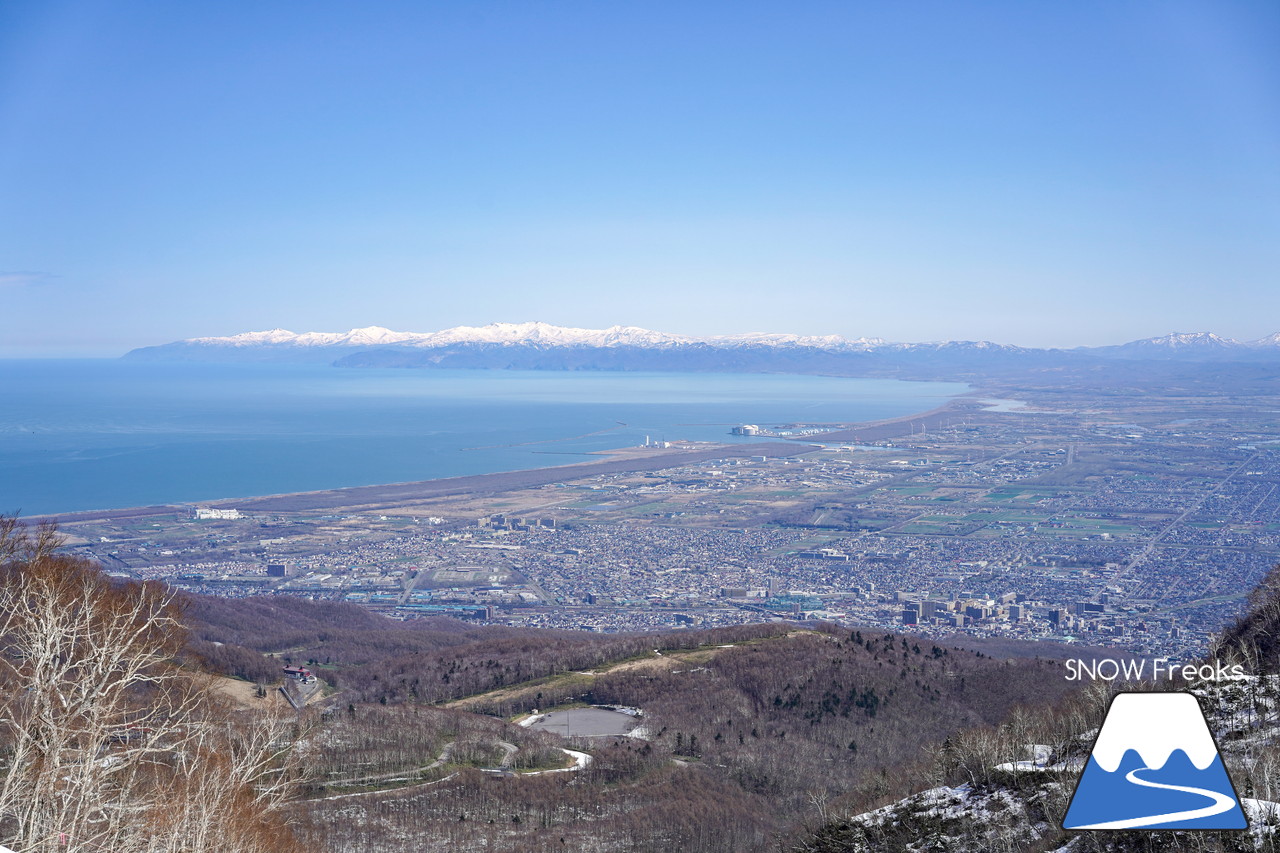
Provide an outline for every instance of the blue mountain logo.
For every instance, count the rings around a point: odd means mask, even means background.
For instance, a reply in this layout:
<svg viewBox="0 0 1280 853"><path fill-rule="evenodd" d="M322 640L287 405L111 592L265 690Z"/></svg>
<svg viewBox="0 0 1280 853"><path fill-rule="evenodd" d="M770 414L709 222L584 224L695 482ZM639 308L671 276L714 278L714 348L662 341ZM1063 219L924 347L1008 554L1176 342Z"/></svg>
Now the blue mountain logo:
<svg viewBox="0 0 1280 853"><path fill-rule="evenodd" d="M1120 693L1114 698L1062 824L1065 830L1189 829L1240 830L1247 828L1246 818L1196 697L1188 693Z"/></svg>

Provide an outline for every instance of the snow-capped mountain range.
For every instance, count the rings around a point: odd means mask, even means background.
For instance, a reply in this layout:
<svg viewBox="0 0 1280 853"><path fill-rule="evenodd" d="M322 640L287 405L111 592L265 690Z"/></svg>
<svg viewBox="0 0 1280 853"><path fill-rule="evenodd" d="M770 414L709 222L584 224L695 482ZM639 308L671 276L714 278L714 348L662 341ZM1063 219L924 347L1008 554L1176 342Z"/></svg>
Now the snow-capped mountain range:
<svg viewBox="0 0 1280 853"><path fill-rule="evenodd" d="M1107 347L1064 349L1037 349L979 341L895 343L878 338L759 333L695 337L621 325L597 330L527 322L456 327L434 332L399 332L375 325L343 332L294 332L278 329L217 337L202 337L130 351L125 357L140 360L187 361L258 361L328 363L342 367L422 367L770 372L830 372L848 375L891 375L903 371L960 373L1007 367L1032 368L1093 361L1266 362L1280 360L1280 333L1252 342L1240 342L1208 333L1174 334Z"/></svg>
<svg viewBox="0 0 1280 853"><path fill-rule="evenodd" d="M495 323L480 327L460 326L436 332L398 332L378 326L353 329L344 333L307 332L295 333L281 329L257 332L248 332L226 337L201 337L179 342L187 345L238 347L273 346L324 347L404 346L427 348L461 345L523 345L577 347L615 347L619 346L662 347L704 343L724 346L749 345L795 346L825 349L864 350L884 345L884 340L873 338L846 339L836 335L808 336L789 334L742 334L701 338L653 331L638 327L617 325L601 330L557 326L541 322Z"/></svg>

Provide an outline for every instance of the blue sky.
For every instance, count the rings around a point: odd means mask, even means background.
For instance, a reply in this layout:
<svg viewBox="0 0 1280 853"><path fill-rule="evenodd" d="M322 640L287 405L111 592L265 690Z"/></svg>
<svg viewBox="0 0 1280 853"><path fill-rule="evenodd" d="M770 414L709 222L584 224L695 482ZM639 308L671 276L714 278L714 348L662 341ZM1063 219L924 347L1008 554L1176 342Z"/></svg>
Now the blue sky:
<svg viewBox="0 0 1280 853"><path fill-rule="evenodd" d="M1045 347L1114 343L1168 332L1206 330L1247 340L1280 330L1280 8L1275 2L797 2L394 2L5 0L0 22L0 356L105 355L180 338L270 328L333 331L371 324L424 332L461 324L533 320L597 328L619 323L693 334L769 331L879 336L894 340L981 339Z"/></svg>

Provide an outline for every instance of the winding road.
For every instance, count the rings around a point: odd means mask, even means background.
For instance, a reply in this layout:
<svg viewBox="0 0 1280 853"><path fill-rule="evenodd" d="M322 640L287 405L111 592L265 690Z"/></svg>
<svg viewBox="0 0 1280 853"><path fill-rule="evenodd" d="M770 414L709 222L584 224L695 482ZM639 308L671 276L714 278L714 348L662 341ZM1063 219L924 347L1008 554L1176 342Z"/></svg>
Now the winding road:
<svg viewBox="0 0 1280 853"><path fill-rule="evenodd" d="M504 753L497 768L481 768L482 773L519 777L579 771L590 765L594 759L591 755L579 751L560 748L561 752L573 760L573 764L567 767L540 771L513 772L510 768L520 747L508 742L500 741L495 744ZM430 764L414 769L360 777L326 781L327 786L372 784L386 781L407 779L445 764L450 758L455 742L447 743L438 758ZM433 786L451 780L459 774L455 771L439 779L402 786L389 790L402 791ZM384 793L389 789L347 792L317 798L318 802Z"/></svg>

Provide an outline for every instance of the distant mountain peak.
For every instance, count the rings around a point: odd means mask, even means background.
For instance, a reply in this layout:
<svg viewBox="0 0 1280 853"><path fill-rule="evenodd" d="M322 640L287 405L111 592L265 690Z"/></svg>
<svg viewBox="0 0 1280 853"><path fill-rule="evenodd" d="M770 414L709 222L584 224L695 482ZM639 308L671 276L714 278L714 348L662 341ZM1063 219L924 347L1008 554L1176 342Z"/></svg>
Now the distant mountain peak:
<svg viewBox="0 0 1280 853"><path fill-rule="evenodd" d="M813 336L772 333L753 333L700 337L660 332L635 326L615 325L600 330L560 326L541 321L518 322L496 322L481 326L458 326L430 333L399 332L380 326L357 328L345 333L310 332L295 333L282 329L248 332L222 337L202 337L184 340L177 343L205 346L344 346L399 345L425 348L463 344L476 344L609 347L614 346L657 346L704 343L726 346L742 345L795 346L827 349L875 347L885 343L879 338L847 339L837 335Z"/></svg>
<svg viewBox="0 0 1280 853"><path fill-rule="evenodd" d="M1250 343L1253 347L1280 347L1280 331Z"/></svg>
<svg viewBox="0 0 1280 853"><path fill-rule="evenodd" d="M985 341L955 340L924 343L892 343L880 338L759 332L698 336L663 332L619 323L602 329L579 328L537 321L496 322L481 326L457 326L434 332L396 331L376 324L340 332L294 332L280 328L216 337L200 337L132 351L126 357L137 359L195 361L260 361L326 363L344 367L437 367L636 370L815 373L882 370L882 375L914 371L932 375L970 376L997 367L1047 367L1082 359L1142 362L1270 362L1280 356L1280 333L1246 344L1208 332L1174 333L1113 346L1056 350L1015 346Z"/></svg>
<svg viewBox="0 0 1280 853"><path fill-rule="evenodd" d="M223 337L199 337L185 340L181 343L219 345L233 345L231 346L270 344L290 342L299 336L295 333L284 329L277 328L271 330L239 333L235 335Z"/></svg>
<svg viewBox="0 0 1280 853"><path fill-rule="evenodd" d="M1232 347L1241 345L1238 341L1220 336L1210 332L1176 333L1131 342L1128 346L1161 346L1173 348L1194 347Z"/></svg>

